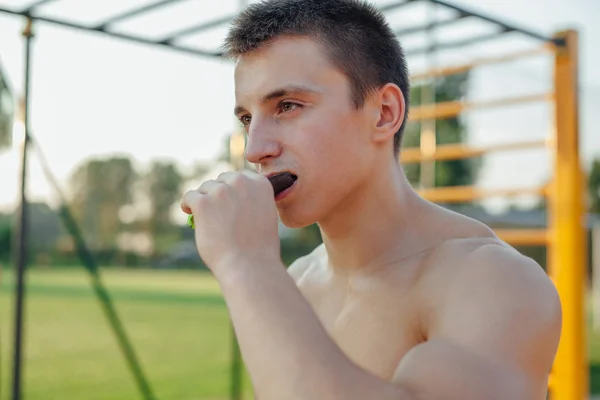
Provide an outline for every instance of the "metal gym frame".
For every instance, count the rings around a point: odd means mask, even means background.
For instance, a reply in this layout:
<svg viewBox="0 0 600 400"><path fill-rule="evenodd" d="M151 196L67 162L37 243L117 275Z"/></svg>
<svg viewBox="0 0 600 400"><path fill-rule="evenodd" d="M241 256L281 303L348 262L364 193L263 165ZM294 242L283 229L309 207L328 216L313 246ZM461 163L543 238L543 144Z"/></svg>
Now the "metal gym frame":
<svg viewBox="0 0 600 400"><path fill-rule="evenodd" d="M422 196L434 202L456 202L476 200L493 196L509 196L523 194L537 194L545 197L548 205L547 229L534 230L530 229L497 230L497 234L507 242L516 245L543 245L547 247L549 275L557 287L563 305L563 329L559 349L549 382L550 396L553 400L580 400L588 397L588 369L585 315L585 292L587 241L584 220L584 175L579 154L578 91L578 33L573 30L562 31L548 37L483 14L466 9L442 0L401 0L379 7L386 13L413 3L425 2L454 11L453 18L395 31L399 37L440 27L458 24L469 19L482 20L497 30L493 33L409 51L407 55L429 54L435 50L459 48L476 43L492 40L512 32L523 35L540 43L540 47L529 51L478 60L464 65L444 68L436 68L410 76L414 80L445 76L468 71L482 65L502 63L542 53L552 55L554 62L554 89L549 93L470 104L462 101L422 105L412 109L410 118L414 121L425 121L453 117L472 110L532 102L546 101L551 105L553 113L553 128L547 140L515 143L475 148L463 145L436 145L432 143L401 150L400 163L440 161L474 157L494 152L546 148L553 156L553 172L551 182L542 188L484 190L473 187L427 188L418 189ZM24 110L25 140L22 155L20 221L17 242L16 270L17 274L13 387L13 400L21 399L22 316L24 280L26 268L27 207L26 186L26 163L30 138L29 114L31 43L34 23L46 23L82 31L94 32L127 41L160 47L197 56L219 58L222 54L217 50L207 50L176 44L177 39L227 24L233 19L233 15L182 28L160 39L154 40L134 35L121 33L112 28L118 23L157 10L163 9L186 0L161 0L123 12L94 25L87 25L56 18L46 17L40 9L47 4L61 0L38 0L21 9L0 8L1 13L23 17L27 23L23 33L25 44ZM133 364L133 372L144 399L152 398ZM232 398L240 398L239 380L232 382ZM238 364L231 373L240 376Z"/></svg>
<svg viewBox="0 0 600 400"><path fill-rule="evenodd" d="M553 126L546 140L525 141L478 147L452 144L435 146L435 142L427 142L419 148L402 149L400 159L402 163L428 162L469 158L491 153L546 148L552 156L553 165L551 182L540 187L489 189L485 190L471 186L431 188L422 188L417 191L429 201L448 203L467 202L492 197L506 197L522 195L535 195L545 198L548 211L547 229L496 229L496 234L511 245L546 246L548 264L546 268L560 295L563 309L563 326L560 346L549 381L549 393L552 400L587 399L589 385L585 315L585 307L587 252L587 241L585 216L584 177L579 151L578 102L578 35L576 31L570 30L557 33L554 38L558 40L544 42L540 48L513 54L478 60L463 66L432 70L412 78L423 79L433 76L444 76L470 70L482 65L502 63L540 54L550 54L554 60L553 88L551 92L483 102L471 103L462 101L423 105L412 110L411 121L454 117L466 111L535 102L546 102L551 106L553 113Z"/></svg>

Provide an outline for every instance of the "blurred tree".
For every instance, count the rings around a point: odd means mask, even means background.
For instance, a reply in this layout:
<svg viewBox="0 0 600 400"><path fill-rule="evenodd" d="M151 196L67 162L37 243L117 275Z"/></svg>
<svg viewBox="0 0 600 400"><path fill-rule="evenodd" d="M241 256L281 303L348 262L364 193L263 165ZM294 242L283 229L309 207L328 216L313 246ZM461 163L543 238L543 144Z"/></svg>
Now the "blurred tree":
<svg viewBox="0 0 600 400"><path fill-rule="evenodd" d="M58 213L47 204L43 202L34 202L29 204L29 228L28 232L29 236L30 248L31 252L47 252L51 251L56 247L60 237L67 233L63 225Z"/></svg>
<svg viewBox="0 0 600 400"><path fill-rule="evenodd" d="M184 176L184 180L196 180L200 178L210 171L210 162L204 162L198 161L192 166L191 170L188 174Z"/></svg>
<svg viewBox="0 0 600 400"><path fill-rule="evenodd" d="M150 202L150 215L148 221L148 230L154 242L155 251L161 251L173 241L168 239L171 237L174 241L179 239L178 231L171 221L171 213L173 205L181 198L181 188L184 178L177 168L175 164L170 162L154 161L145 177L145 187L148 198Z"/></svg>
<svg viewBox="0 0 600 400"><path fill-rule="evenodd" d="M470 185L474 183L482 161L478 158L444 161L436 161L435 166L435 187L465 185ZM465 73L438 78L433 81L436 103L460 101L468 94L469 73ZM436 134L436 141L437 145L460 143L466 142L468 138L467 130L458 116L444 119L438 119L435 126ZM421 121L414 121L407 125L404 135L402 148L420 147ZM421 171L421 163L404 164L404 170L409 181L414 185L418 185ZM421 103L423 84L411 87L411 108L418 107Z"/></svg>
<svg viewBox="0 0 600 400"><path fill-rule="evenodd" d="M590 207L589 212L594 213L600 213L600 158L596 158L598 159L593 160L592 164L588 178L588 190L590 203Z"/></svg>
<svg viewBox="0 0 600 400"><path fill-rule="evenodd" d="M52 253L55 249L60 239L66 232L59 217L58 213L47 204L43 202L31 202L28 206L28 256L32 263L37 264L38 256ZM10 214L0 214L0 260L8 261L13 250L13 243L14 235L18 226L18 212Z"/></svg>
<svg viewBox="0 0 600 400"><path fill-rule="evenodd" d="M3 70L0 64L0 150L11 147L13 139L13 118L16 106L16 101L10 88L7 80L8 78L3 71Z"/></svg>
<svg viewBox="0 0 600 400"><path fill-rule="evenodd" d="M70 180L73 214L80 224L85 237L92 249L114 249L118 232L122 224L120 217L120 212L123 207L132 203L134 185L138 178L132 160L126 156L117 156L101 159L90 159L79 166L72 175Z"/></svg>
<svg viewBox="0 0 600 400"><path fill-rule="evenodd" d="M12 219L10 215L0 213L0 262L8 262L11 258L13 234Z"/></svg>

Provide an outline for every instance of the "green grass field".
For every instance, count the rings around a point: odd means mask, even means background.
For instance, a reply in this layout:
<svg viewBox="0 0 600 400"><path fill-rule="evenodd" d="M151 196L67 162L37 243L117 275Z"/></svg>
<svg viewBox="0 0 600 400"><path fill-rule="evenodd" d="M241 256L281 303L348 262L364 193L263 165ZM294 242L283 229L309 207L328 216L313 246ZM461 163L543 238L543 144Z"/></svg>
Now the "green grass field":
<svg viewBox="0 0 600 400"><path fill-rule="evenodd" d="M226 308L217 285L210 275L201 272L159 271L136 271L117 269L103 270L103 281L109 290L122 321L158 400L227 400L230 384L230 363L232 351L232 337ZM27 281L24 382L24 398L28 400L124 400L141 399L113 333L92 290L85 270L36 270L30 271ZM0 289L1 378L0 399L8 399L10 394L13 324L13 277L5 272ZM590 335L590 348L592 392L600 394L600 335ZM246 375L243 384L245 399L253 399L250 383Z"/></svg>
<svg viewBox="0 0 600 400"><path fill-rule="evenodd" d="M151 271L128 271L115 269L103 271L103 281L110 292L119 315L158 400L227 399L230 385L230 363L232 351L232 337L226 308L217 285L209 274L197 272ZM128 400L141 398L113 333L92 290L86 273L82 270L34 270L29 273L27 282L24 381L24 397L28 400L74 399L81 400ZM8 399L10 392L13 326L13 277L5 273L0 293L0 304L2 376L1 399ZM245 399L252 399L250 384L246 378L244 384Z"/></svg>

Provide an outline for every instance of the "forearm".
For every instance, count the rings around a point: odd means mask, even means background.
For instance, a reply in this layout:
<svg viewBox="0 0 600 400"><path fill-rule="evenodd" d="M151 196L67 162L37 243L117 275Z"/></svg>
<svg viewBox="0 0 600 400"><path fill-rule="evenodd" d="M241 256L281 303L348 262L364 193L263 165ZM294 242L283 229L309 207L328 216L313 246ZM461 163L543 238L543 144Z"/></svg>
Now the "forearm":
<svg viewBox="0 0 600 400"><path fill-rule="evenodd" d="M284 269L283 265L263 266L238 266L229 269L234 272L218 278L221 285L238 338L244 359L256 391L261 400L288 399L342 398L347 399L376 398L380 400L412 400L396 388L366 373L351 362L328 336L312 310Z"/></svg>

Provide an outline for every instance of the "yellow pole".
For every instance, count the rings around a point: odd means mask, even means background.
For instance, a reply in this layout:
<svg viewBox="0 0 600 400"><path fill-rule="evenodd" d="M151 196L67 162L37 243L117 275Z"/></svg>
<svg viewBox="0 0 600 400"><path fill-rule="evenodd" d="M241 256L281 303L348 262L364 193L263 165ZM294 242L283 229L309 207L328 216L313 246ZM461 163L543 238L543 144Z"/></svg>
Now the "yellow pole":
<svg viewBox="0 0 600 400"><path fill-rule="evenodd" d="M582 400L588 398L588 371L585 319L586 240L584 220L585 214L582 172L579 153L578 100L578 33L573 30L557 33L556 37L565 39L565 45L556 47L554 72L555 94L555 143L554 178L549 205L552 240L550 252L551 274L561 297L563 312L563 324L561 340L553 371L555 381L551 393L552 400Z"/></svg>

